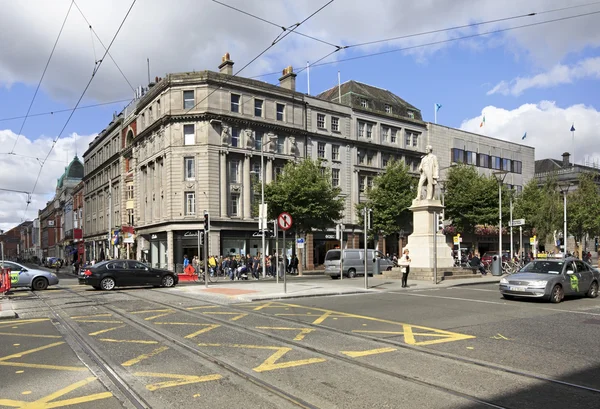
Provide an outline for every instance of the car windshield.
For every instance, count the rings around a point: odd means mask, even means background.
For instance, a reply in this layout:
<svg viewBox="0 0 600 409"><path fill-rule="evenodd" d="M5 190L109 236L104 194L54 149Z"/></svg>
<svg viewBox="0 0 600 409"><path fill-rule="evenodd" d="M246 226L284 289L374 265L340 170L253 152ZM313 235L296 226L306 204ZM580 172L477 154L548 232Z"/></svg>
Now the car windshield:
<svg viewBox="0 0 600 409"><path fill-rule="evenodd" d="M563 268L564 262L560 261L543 261L537 260L529 263L522 268L520 272L528 273L549 274L561 274Z"/></svg>

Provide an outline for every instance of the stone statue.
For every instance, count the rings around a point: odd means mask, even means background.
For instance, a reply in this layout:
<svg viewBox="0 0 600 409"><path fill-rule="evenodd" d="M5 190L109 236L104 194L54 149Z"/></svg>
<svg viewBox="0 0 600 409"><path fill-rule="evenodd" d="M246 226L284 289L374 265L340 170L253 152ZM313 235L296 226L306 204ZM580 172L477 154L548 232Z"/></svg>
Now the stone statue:
<svg viewBox="0 0 600 409"><path fill-rule="evenodd" d="M229 127L223 123L221 133L222 143L229 144L230 142L230 138Z"/></svg>
<svg viewBox="0 0 600 409"><path fill-rule="evenodd" d="M422 158L419 166L419 170L421 175L419 180L416 200L422 200L422 191L424 183L426 182L427 188L427 192L426 199L431 201L434 197L435 186L439 177L439 168L437 158L432 152L432 146L427 144L426 151L426 155Z"/></svg>
<svg viewBox="0 0 600 409"><path fill-rule="evenodd" d="M250 149L252 149L255 147L255 143L254 136L252 129L247 129L245 130L246 140L246 147Z"/></svg>
<svg viewBox="0 0 600 409"><path fill-rule="evenodd" d="M292 136L291 135L288 139L290 144L290 154L295 155L297 155L299 152L296 141L296 138Z"/></svg>

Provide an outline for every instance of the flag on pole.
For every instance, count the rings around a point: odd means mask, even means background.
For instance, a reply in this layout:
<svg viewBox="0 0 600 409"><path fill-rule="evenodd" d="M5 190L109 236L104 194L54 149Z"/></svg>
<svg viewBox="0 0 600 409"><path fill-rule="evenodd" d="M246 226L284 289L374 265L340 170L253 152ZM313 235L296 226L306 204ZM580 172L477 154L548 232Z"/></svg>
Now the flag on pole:
<svg viewBox="0 0 600 409"><path fill-rule="evenodd" d="M572 132L574 132L575 131L574 124L573 124L570 130Z"/></svg>
<svg viewBox="0 0 600 409"><path fill-rule="evenodd" d="M526 131L522 137L522 141L523 140L527 137L527 133Z"/></svg>
<svg viewBox="0 0 600 409"><path fill-rule="evenodd" d="M480 128L484 126L485 124L485 115L484 113L482 120L480 124Z"/></svg>
<svg viewBox="0 0 600 409"><path fill-rule="evenodd" d="M436 112L439 111L439 110L442 106L442 104L437 103L436 102L435 107Z"/></svg>

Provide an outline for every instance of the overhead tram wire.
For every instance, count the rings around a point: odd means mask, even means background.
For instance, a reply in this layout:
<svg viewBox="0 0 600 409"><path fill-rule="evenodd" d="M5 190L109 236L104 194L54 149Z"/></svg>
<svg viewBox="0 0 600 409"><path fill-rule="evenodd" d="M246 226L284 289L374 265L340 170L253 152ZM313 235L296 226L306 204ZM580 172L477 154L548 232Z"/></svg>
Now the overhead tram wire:
<svg viewBox="0 0 600 409"><path fill-rule="evenodd" d="M308 65L309 68L340 63L360 59L415 49L463 40L520 29L530 27L585 17L592 15L600 14L600 10L590 12L547 20L516 26L468 35L442 40L410 46L399 48L342 59L320 63L316 62ZM280 74L280 72L272 72L254 76L248 78L253 79ZM356 45L350 45L345 48L353 47ZM414 34L408 36L414 37L418 34ZM306 69L304 66L299 72ZM425 32L417 35L425 35ZM386 41L381 39L381 42Z"/></svg>
<svg viewBox="0 0 600 409"><path fill-rule="evenodd" d="M77 3L73 0L75 6L85 21L88 25L90 30L104 49L106 51L106 47L96 32L93 27L80 8ZM133 92L135 93L135 89L122 70L115 60L109 52L107 52L108 56L114 64ZM97 64L100 61L96 61ZM97 70L97 66L95 69Z"/></svg>
<svg viewBox="0 0 600 409"><path fill-rule="evenodd" d="M92 108L106 105L110 105L119 103L128 102L129 103L133 101L133 99L120 99L122 100L111 101L103 103L99 103L95 104L82 106L74 108L63 109L59 110L43 112L41 113L29 114L28 117L32 117L50 115L66 112L72 111L73 109L78 110ZM15 120L25 118L25 116L15 116L17 117L0 118L0 122Z"/></svg>
<svg viewBox="0 0 600 409"><path fill-rule="evenodd" d="M63 127L58 135L54 140L48 153L41 164L36 180L32 189L32 194L34 193L40 178L44 166L47 160L72 118L75 111L81 102L92 82L101 65L117 37L129 15L137 0L133 0L129 8L117 30L98 65L84 89L75 106L72 110ZM28 209L29 202L25 208L24 217Z"/></svg>
<svg viewBox="0 0 600 409"><path fill-rule="evenodd" d="M32 156L17 153L5 152L0 152L0 155L9 155L13 156L26 158L33 159L37 160L40 164L42 162L40 158ZM64 160L53 159L49 159L46 161L53 162L57 162L64 163Z"/></svg>
<svg viewBox="0 0 600 409"><path fill-rule="evenodd" d="M276 27L280 28L284 31L288 29L284 27L271 21L253 14L217 0L212 0L213 2L241 13ZM313 40L334 47L339 48L343 48L343 47L326 41L303 33L296 31L292 31L296 34Z"/></svg>
<svg viewBox="0 0 600 409"><path fill-rule="evenodd" d="M300 22L293 25L291 29L287 28L283 29L285 34L277 36L275 40L266 48L242 67L242 68L233 74L228 78L220 85L211 92L205 97L185 112L186 114L193 110L200 104L207 99L213 94L219 90L226 84L228 83L250 65L277 44L290 34L297 28L307 21L326 7L335 0L330 0L310 15Z"/></svg>
<svg viewBox="0 0 600 409"><path fill-rule="evenodd" d="M58 43L61 36L67 20L70 14L74 1L73 0L70 5L68 9L54 44L45 66L35 91L31 101L28 108L26 115L23 117L23 121L20 128L11 151L13 154L20 137L28 117L44 78Z"/></svg>

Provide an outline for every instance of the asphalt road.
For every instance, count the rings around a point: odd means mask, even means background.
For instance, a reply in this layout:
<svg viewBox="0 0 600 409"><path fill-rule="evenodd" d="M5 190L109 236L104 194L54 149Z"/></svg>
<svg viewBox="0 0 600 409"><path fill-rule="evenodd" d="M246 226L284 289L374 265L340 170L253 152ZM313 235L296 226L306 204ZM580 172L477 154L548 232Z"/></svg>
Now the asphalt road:
<svg viewBox="0 0 600 409"><path fill-rule="evenodd" d="M556 305L533 301L504 301L493 284L439 289L223 305L167 289L129 289L103 293L74 285L76 280L61 277L61 287L37 293L19 291L12 302L18 304L22 319L0 322L0 380L0 407L150 408L234 408L487 408L596 408L600 393L600 368L598 331L600 323L600 299L572 299Z"/></svg>

